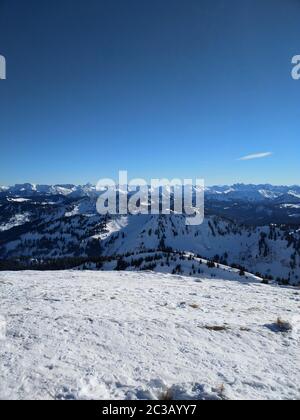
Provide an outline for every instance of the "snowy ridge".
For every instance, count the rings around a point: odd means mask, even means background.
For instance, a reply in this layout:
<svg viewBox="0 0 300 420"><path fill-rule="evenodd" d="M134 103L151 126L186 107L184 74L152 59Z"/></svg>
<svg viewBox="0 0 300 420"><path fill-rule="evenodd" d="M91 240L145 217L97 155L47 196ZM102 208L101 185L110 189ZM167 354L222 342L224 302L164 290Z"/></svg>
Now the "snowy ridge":
<svg viewBox="0 0 300 420"><path fill-rule="evenodd" d="M234 268L207 260L198 257L191 253L179 252L158 252L149 252L137 253L118 257L105 260L101 263L97 262L87 262L75 268L78 270L129 271L145 271L166 274L170 273L174 275L189 276L200 279L207 278L221 278L225 280L244 282L254 282L261 283L263 279L250 273L246 272L242 269Z"/></svg>
<svg viewBox="0 0 300 420"><path fill-rule="evenodd" d="M28 258L39 259L48 259L86 257L110 257L143 252L167 249L177 252L189 252L204 259L214 260L218 264L243 266L247 271L264 277L288 281L292 284L300 283L300 231L276 226L246 227L218 217L207 217L202 225L191 227L186 226L184 217L179 215L161 216L144 216L140 215L108 218L95 214L93 204L85 200L73 207L51 206L42 207L43 217L28 222L30 212L24 212L27 222L20 226L20 219L10 219L2 225L0 236L0 259ZM18 204L28 206L27 202Z"/></svg>
<svg viewBox="0 0 300 420"><path fill-rule="evenodd" d="M172 250L187 251L205 258L227 265L237 264L243 266L249 271L254 273L258 272L260 275L278 277L284 279L289 279L293 282L298 283L300 278L300 260L299 245L300 236L298 231L294 237L275 227L248 228L239 226L234 223L216 217L206 218L202 226L189 227L185 225L185 218L181 216L132 216L127 219L127 225L123 220L123 228L118 232L114 232L102 243L103 255L120 255L129 252L134 252L144 251L148 249L171 248ZM110 222L106 225L110 232Z"/></svg>

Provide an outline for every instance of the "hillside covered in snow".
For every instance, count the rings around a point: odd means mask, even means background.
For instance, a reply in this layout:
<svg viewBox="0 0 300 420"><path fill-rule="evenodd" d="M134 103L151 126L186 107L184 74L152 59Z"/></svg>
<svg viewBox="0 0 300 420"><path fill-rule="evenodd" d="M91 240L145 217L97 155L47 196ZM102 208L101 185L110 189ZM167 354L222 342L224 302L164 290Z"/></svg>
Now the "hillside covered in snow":
<svg viewBox="0 0 300 420"><path fill-rule="evenodd" d="M2 272L0 283L0 399L165 399L196 399L200 400L249 399L300 399L300 320L299 315L300 295L297 289L262 284L255 278L240 278L234 274L226 280L219 278L192 278L167 274L87 271L61 271L57 272Z"/></svg>
<svg viewBox="0 0 300 420"><path fill-rule="evenodd" d="M207 187L205 204L206 216L204 223L199 226L186 226L185 217L178 215L168 215L100 216L96 210L97 193L92 185L78 187L70 185L50 186L36 186L28 184L7 188L2 188L0 192L0 269L32 268L46 262L49 268L71 268L84 265L91 268L97 258L96 268L101 265L106 267L104 259L126 259L132 267L142 268L134 262L144 257L140 254L158 252L189 253L194 254L194 258L200 258L242 269L262 277L283 283L298 284L300 280L300 195L297 187L245 186L240 184L230 187ZM177 266L168 265L168 257L159 262L172 273ZM280 219L285 223L274 223ZM67 263L61 260L70 259Z"/></svg>

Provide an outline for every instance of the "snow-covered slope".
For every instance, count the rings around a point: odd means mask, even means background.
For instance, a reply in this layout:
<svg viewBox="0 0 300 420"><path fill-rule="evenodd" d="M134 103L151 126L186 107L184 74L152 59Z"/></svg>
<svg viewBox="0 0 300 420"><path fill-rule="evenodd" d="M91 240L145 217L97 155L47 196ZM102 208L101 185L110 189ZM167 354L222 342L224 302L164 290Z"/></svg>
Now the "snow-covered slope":
<svg viewBox="0 0 300 420"><path fill-rule="evenodd" d="M291 282L298 283L300 279L300 233L295 231L292 236L289 231L274 226L255 228L240 226L230 221L215 217L207 217L201 226L186 226L184 216L135 216L123 218L122 226L117 233L114 221L107 223L107 230L111 233L113 223L114 228L112 233L102 243L103 255L120 255L129 252L137 252L151 249L168 248L175 250L188 251L206 258L228 265L237 264L243 266L249 271L255 273L260 273L264 276L272 276L291 280Z"/></svg>
<svg viewBox="0 0 300 420"><path fill-rule="evenodd" d="M20 218L9 218L0 228L0 259L24 258L47 259L51 258L88 257L104 256L109 257L166 249L189 252L225 265L238 265L253 273L282 280L289 280L293 285L300 282L300 230L277 226L247 227L219 217L207 217L201 226L186 226L184 217L179 215L161 216L141 215L106 218L95 213L94 204L89 200L81 200L75 205L55 206L47 206L41 210L44 216L20 226ZM16 215L20 214L19 206L25 205L24 212L27 222L30 218L29 203L17 203Z"/></svg>
<svg viewBox="0 0 300 420"><path fill-rule="evenodd" d="M166 395L178 399L300 399L299 313L300 295L296 289L262 285L256 282L197 279L173 276L168 274L66 271L62 272L2 272L0 283L0 399L159 399ZM292 325L285 332L276 324L278 316Z"/></svg>
<svg viewBox="0 0 300 420"><path fill-rule="evenodd" d="M206 218L202 226L186 227L185 217L172 215L167 217L153 216L104 217L97 214L96 207L97 198L95 188L91 185L82 186L66 185L47 186L24 184L0 191L0 269L1 261L14 260L19 258L40 260L108 256L118 257L122 254L161 250L167 248L177 251L190 252L207 259L212 259L225 265L238 265L253 273L296 284L300 283L300 201L298 187L274 187L269 185L249 186L239 184L234 186L207 188L205 206ZM264 197L263 201L259 199L251 200L255 196ZM216 201L215 196L221 198Z"/></svg>
<svg viewBox="0 0 300 420"><path fill-rule="evenodd" d="M235 281L254 282L262 283L263 279L250 273L246 272L242 269L234 268L197 257L193 253L179 252L161 252L163 251L149 252L146 251L133 254L127 254L121 257L115 257L109 258L101 263L97 262L86 262L74 268L78 270L97 270L110 271L114 270L119 271L148 271L165 274L170 273L176 275L189 276L200 279L207 278L221 278L225 280Z"/></svg>

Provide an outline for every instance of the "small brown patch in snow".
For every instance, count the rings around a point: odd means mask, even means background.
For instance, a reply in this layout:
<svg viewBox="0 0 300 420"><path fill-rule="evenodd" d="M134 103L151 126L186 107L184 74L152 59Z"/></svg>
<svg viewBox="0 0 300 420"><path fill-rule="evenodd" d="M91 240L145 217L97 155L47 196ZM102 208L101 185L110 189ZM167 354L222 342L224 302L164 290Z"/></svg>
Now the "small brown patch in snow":
<svg viewBox="0 0 300 420"><path fill-rule="evenodd" d="M229 330L229 327L225 326L226 325L222 326L210 326L206 325L208 326L204 326L204 328L210 331L219 332L225 331Z"/></svg>
<svg viewBox="0 0 300 420"><path fill-rule="evenodd" d="M198 309L201 307L197 304L193 303L194 304L190 304L189 306L194 309Z"/></svg>
<svg viewBox="0 0 300 420"><path fill-rule="evenodd" d="M285 332L287 332L292 331L293 327L292 326L289 322L283 320L279 317L277 320L276 325L280 331Z"/></svg>

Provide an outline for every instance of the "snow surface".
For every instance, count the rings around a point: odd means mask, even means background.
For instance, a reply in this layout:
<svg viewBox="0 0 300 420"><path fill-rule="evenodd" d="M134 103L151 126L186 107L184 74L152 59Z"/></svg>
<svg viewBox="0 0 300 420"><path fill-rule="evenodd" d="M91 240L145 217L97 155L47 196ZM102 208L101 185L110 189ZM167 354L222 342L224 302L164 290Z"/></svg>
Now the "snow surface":
<svg viewBox="0 0 300 420"><path fill-rule="evenodd" d="M299 352L300 334L299 323L300 293L298 289L263 285L256 282L197 279L145 272L138 273L122 272L61 271L57 272L0 272L0 399L159 399L166 390L176 399L300 399L300 357ZM293 330L285 333L277 331L275 323L278 317L291 324Z"/></svg>

